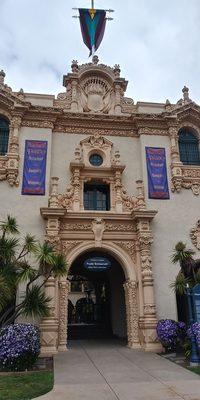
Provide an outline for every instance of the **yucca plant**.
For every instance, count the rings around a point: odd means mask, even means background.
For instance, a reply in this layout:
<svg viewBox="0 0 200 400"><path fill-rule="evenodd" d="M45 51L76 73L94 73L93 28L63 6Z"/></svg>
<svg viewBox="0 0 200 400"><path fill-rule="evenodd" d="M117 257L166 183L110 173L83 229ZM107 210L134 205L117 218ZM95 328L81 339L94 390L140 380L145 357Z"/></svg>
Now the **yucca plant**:
<svg viewBox="0 0 200 400"><path fill-rule="evenodd" d="M183 295L185 292L187 283L191 287L200 282L200 260L195 260L193 257L195 253L192 249L187 249L186 245L182 242L178 242L175 247L173 253L171 257L171 263L175 264L179 263L180 267L180 270L174 282L169 285L178 295Z"/></svg>
<svg viewBox="0 0 200 400"><path fill-rule="evenodd" d="M177 276L175 280L175 281L170 284L170 288L176 293L180 295L184 295L184 294L186 290L187 284L189 284L192 282L188 279L190 278L185 278L184 274L180 271Z"/></svg>
<svg viewBox="0 0 200 400"><path fill-rule="evenodd" d="M0 230L2 233L0 237L0 327L12 323L21 315L35 317L44 317L49 315L49 303L51 299L45 295L44 290L45 282L52 276L57 277L66 275L67 271L67 266L65 258L63 254L58 254L50 244L46 243L40 244L33 235L27 234L21 243L19 236L18 226L15 218L8 216L5 221L0 222ZM20 283L25 284L25 298L15 306L15 300L16 292ZM35 260L35 265L29 260Z"/></svg>

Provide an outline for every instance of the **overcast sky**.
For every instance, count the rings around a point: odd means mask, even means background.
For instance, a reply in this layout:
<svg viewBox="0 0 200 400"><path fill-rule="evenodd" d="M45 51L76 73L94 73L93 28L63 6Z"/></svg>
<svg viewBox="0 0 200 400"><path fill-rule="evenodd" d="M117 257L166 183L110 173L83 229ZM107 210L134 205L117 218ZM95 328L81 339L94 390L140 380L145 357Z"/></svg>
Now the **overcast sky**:
<svg viewBox="0 0 200 400"><path fill-rule="evenodd" d="M100 48L97 53L101 62L112 66L116 63L121 64L122 76L129 80L127 95L131 97L136 101L150 101L165 102L167 98L174 103L183 95L181 91L184 85L188 85L190 89L190 96L195 102L200 103L200 0L96 0L95 5L99 8L115 8L114 21L108 22L104 38ZM25 92L45 93L56 94L62 91L62 75L68 73L72 59L76 59L81 63L88 62L88 50L83 43L78 19L72 19L72 15L77 13L71 7L90 7L90 0L0 0L0 67L6 71L6 83L16 90L23 88Z"/></svg>

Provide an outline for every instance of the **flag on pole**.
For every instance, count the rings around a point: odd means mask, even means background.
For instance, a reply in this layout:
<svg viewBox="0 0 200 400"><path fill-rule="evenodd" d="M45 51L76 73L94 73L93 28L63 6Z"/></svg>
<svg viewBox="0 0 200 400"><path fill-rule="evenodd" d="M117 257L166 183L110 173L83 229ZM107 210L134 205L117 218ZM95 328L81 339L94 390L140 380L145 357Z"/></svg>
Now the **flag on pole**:
<svg viewBox="0 0 200 400"><path fill-rule="evenodd" d="M106 11L104 10L86 9L79 9L80 21L81 28L83 40L86 46L89 48L90 52L89 56L94 55L95 52L99 47L103 38L105 30L106 22Z"/></svg>

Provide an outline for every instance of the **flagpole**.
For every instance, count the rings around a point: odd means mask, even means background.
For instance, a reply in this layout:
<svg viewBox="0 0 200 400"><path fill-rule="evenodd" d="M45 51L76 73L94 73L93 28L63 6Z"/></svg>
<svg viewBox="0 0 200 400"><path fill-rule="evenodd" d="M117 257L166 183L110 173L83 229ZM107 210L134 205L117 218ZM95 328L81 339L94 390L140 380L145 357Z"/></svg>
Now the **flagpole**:
<svg viewBox="0 0 200 400"><path fill-rule="evenodd" d="M91 0L91 9L94 9L94 0Z"/></svg>

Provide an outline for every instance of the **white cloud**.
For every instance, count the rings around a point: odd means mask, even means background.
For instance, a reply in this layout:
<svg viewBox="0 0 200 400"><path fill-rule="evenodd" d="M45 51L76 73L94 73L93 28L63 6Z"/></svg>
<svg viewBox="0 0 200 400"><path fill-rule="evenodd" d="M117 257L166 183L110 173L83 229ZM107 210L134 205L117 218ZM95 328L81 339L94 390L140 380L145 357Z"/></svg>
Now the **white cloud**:
<svg viewBox="0 0 200 400"><path fill-rule="evenodd" d="M142 0L138 2L131 0L124 1L118 0L96 0L96 6L100 8L115 8L114 21L108 23L104 39L98 52L99 57L102 62L112 66L116 63L121 64L122 74L129 82L127 95L132 97L137 101L165 101L167 97L172 101L177 101L181 96L181 89L185 84L189 86L192 99L199 103L200 95L199 77L200 63L200 47L199 43L200 31L200 0L169 0L165 2L158 0ZM3 68L7 74L6 81L14 90L18 90L22 87L26 92L34 92L57 93L62 91L62 75L68 72L72 58L82 62L88 62L88 50L82 42L78 20L70 18L75 12L71 7L86 7L90 5L90 0L0 0L0 69Z"/></svg>

